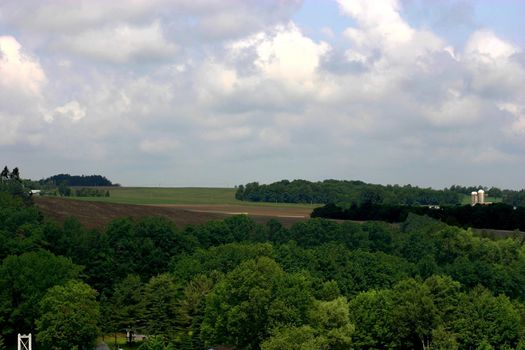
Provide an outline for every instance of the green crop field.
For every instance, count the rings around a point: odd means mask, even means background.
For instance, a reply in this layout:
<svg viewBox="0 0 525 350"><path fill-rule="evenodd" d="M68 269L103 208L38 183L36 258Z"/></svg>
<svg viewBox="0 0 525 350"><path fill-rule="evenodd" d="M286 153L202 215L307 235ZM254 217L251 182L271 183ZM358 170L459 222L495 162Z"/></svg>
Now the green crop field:
<svg viewBox="0 0 525 350"><path fill-rule="evenodd" d="M189 187L171 188L149 187L102 187L98 189L109 190L111 197L70 197L79 200L126 204L167 205L230 205L255 206L284 207L292 207L313 208L319 206L319 204L301 204L279 203L265 203L241 201L235 199L235 188L205 188Z"/></svg>

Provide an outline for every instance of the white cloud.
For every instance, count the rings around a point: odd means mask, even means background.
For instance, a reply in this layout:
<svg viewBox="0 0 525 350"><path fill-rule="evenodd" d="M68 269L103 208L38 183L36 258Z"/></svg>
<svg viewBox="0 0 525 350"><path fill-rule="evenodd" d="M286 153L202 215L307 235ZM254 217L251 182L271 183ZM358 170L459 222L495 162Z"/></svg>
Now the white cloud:
<svg viewBox="0 0 525 350"><path fill-rule="evenodd" d="M42 120L41 112L43 101L43 90L47 81L46 75L38 60L26 53L17 39L11 36L0 36L0 144L6 145L23 144L35 145L41 138L39 125Z"/></svg>
<svg viewBox="0 0 525 350"><path fill-rule="evenodd" d="M4 89L14 89L25 94L40 95L42 86L46 81L46 77L44 72L38 61L24 53L20 44L13 36L0 36L0 87Z"/></svg>
<svg viewBox="0 0 525 350"><path fill-rule="evenodd" d="M173 184L214 184L218 175L232 177L230 184L287 177L338 177L401 183L430 178L445 186L457 182L456 173L468 179L469 165L491 173L491 163L499 173L525 162L525 65L520 60L524 49L487 29L473 32L464 45L450 42L426 27L411 26L398 0L340 0L341 22L348 18L348 28L342 33L340 27L323 28L322 32L290 21L300 1L183 0L125 1L43 1L39 2L6 0L0 4L0 21L9 32L21 35L0 37L0 151L15 160L25 159L26 165L46 160L66 170L97 168L110 176L112 170L118 182L155 183L146 176L173 178ZM146 174L138 165L147 163L159 172Z"/></svg>
<svg viewBox="0 0 525 350"><path fill-rule="evenodd" d="M323 42L318 44L301 33L295 25L291 24L286 27L278 27L275 34L271 36L263 35L259 38L255 39L255 49L258 56L254 63L262 72L265 78L280 80L309 85L313 83L314 76L319 65L320 59L329 49L329 45Z"/></svg>
<svg viewBox="0 0 525 350"><path fill-rule="evenodd" d="M345 35L356 43L357 45L367 47L383 47L392 48L396 45L402 44L411 40L414 34L414 30L409 25L404 22L399 13L400 5L397 0L378 0L374 1L360 0L337 0L343 12L356 19L359 25L360 29L354 28L350 28L345 31Z"/></svg>
<svg viewBox="0 0 525 350"><path fill-rule="evenodd" d="M132 61L168 59L173 57L177 50L177 46L173 43L167 41L164 36L159 22L155 22L147 26L134 26L126 24L121 24L114 27L108 27L101 29L95 29L87 31L75 36L64 39L60 46L78 54L84 55L98 59L115 63L126 63Z"/></svg>
<svg viewBox="0 0 525 350"><path fill-rule="evenodd" d="M462 59L467 69L472 73L472 88L478 93L486 97L491 97L501 102L508 99L525 98L525 94L522 92L525 85L525 67L512 60L513 55L519 52L518 48L496 36L493 32L486 30L480 30L471 35L466 45Z"/></svg>
<svg viewBox="0 0 525 350"><path fill-rule="evenodd" d="M502 103L497 106L501 111L508 112L513 118L510 125L505 130L508 135L512 137L518 136L522 141L525 145L525 139L523 138L525 135L525 108L523 105L519 105L511 103Z"/></svg>
<svg viewBox="0 0 525 350"><path fill-rule="evenodd" d="M465 53L473 58L478 59L485 63L489 63L494 60L505 59L518 52L518 49L512 45L497 37L494 32L486 29L475 31L470 37L465 48Z"/></svg>
<svg viewBox="0 0 525 350"><path fill-rule="evenodd" d="M438 108L432 105L424 106L425 115L431 122L437 126L473 126L480 121L480 119L483 115L482 111L484 104L482 100L474 96L460 96L456 98L451 97L440 104Z"/></svg>
<svg viewBox="0 0 525 350"><path fill-rule="evenodd" d="M277 26L268 31L255 34L241 40L235 41L228 45L228 58L229 66L221 65L215 62L207 67L205 75L210 82L211 87L219 85L222 90L228 93L237 92L243 93L244 96L234 95L240 104L248 100L255 104L262 95L266 104L270 99L274 99L280 103L282 98L286 99L287 95L299 96L305 94L311 95L317 92L319 86L317 86L318 75L321 58L330 50L330 46L324 42L317 43L303 34L295 24L291 23L285 26Z"/></svg>
<svg viewBox="0 0 525 350"><path fill-rule="evenodd" d="M56 118L54 117L60 117L68 119L74 122L78 122L86 116L86 107L81 106L79 102L75 100L73 100L63 105L58 107L57 107L52 111L45 114L46 121L51 122Z"/></svg>

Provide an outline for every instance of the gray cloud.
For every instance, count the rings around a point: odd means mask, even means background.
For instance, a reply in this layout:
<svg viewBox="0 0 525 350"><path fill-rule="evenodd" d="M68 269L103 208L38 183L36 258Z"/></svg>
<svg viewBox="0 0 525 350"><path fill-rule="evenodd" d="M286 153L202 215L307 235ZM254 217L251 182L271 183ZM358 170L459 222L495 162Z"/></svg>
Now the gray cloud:
<svg viewBox="0 0 525 350"><path fill-rule="evenodd" d="M453 49L448 40L427 29L419 29L406 22L394 0L385 0L372 19L352 3L343 12L354 25L332 44L309 38L291 18L301 5L299 1L161 1L132 3L92 1L82 3L82 11L77 3L53 1L35 3L6 1L0 5L0 23L9 30L0 40L0 71L7 72L0 81L0 150L9 164L19 165L27 176L40 177L63 171L78 173L100 172L123 184L164 185L232 185L254 180L266 182L284 178L358 178L375 182L442 186L457 183L481 183L513 187L521 187L525 164L525 110L523 48L516 47L487 30L472 31L465 45Z"/></svg>

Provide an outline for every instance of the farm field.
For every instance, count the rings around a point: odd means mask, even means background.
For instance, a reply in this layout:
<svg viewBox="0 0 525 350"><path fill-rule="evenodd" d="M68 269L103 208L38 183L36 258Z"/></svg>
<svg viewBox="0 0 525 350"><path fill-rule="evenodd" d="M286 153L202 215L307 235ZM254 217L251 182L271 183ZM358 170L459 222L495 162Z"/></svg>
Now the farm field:
<svg viewBox="0 0 525 350"><path fill-rule="evenodd" d="M235 199L235 188L221 188L187 187L167 188L157 187L93 187L94 189L109 190L111 197L73 197L79 200L114 203L129 204L152 205L185 205L189 204L194 205L234 205L263 207L275 207L306 208L313 209L321 204L304 204L282 203L262 203L242 201Z"/></svg>
<svg viewBox="0 0 525 350"><path fill-rule="evenodd" d="M145 204L132 204L113 202L107 200L113 198L93 198L78 200L78 198L42 197L35 197L34 201L46 217L61 222L70 217L78 219L80 223L89 228L102 228L116 218L125 217L139 218L147 216L160 216L170 219L180 228L192 224L201 224L213 220L220 220L232 215L245 214L251 216L257 223L265 223L271 219L277 219L287 228L297 222L308 219L314 206L309 207L304 205L259 205L232 200L220 204L219 197L212 197L208 201L201 191L200 196L192 202L188 196L181 200L191 204L182 204L180 197L178 202L168 196L164 197L164 202L169 204L159 204L158 197L151 197L145 200ZM127 197L130 203L140 203L140 197Z"/></svg>

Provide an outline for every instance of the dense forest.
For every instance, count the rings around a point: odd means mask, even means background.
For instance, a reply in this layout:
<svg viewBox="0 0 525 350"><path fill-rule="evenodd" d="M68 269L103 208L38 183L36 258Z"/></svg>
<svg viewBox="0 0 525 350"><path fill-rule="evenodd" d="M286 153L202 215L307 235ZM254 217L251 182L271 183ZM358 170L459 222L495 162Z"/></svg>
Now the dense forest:
<svg viewBox="0 0 525 350"><path fill-rule="evenodd" d="M370 220L379 220L393 223L405 221L410 213L432 217L448 224L467 228L471 227L476 228L507 230L520 230L525 231L525 207L515 207L501 203L495 203L488 205L482 205L446 206L436 208L432 207L368 204L364 204L360 206L354 205L345 208L334 204L330 204L314 209L311 216L316 217L333 219L365 221Z"/></svg>
<svg viewBox="0 0 525 350"><path fill-rule="evenodd" d="M456 205L461 203L464 196L481 188L485 189L487 196L501 198L504 203L515 206L525 206L525 191L502 190L495 187L487 188L482 186L472 187L455 186L441 190L437 190L429 188L422 188L409 185L402 186L396 185L385 185L370 184L360 181L327 180L320 182L312 182L304 180L284 180L267 185L254 182L238 186L235 197L240 200L259 202L312 203L341 203L361 205L366 204L399 205Z"/></svg>
<svg viewBox="0 0 525 350"><path fill-rule="evenodd" d="M38 183L43 186L51 186L56 187L62 184L69 186L85 187L86 186L119 186L113 183L105 177L100 175L79 175L59 174L43 179L39 180Z"/></svg>
<svg viewBox="0 0 525 350"><path fill-rule="evenodd" d="M130 330L149 335L141 349L200 349L220 345L240 350L345 349L525 349L525 248L522 236L496 240L475 236L471 230L453 227L427 217L410 214L400 226L383 222L343 223L314 218L287 228L273 220L262 226L245 216L233 216L225 220L179 228L166 219L152 217L135 221L125 218L115 220L103 230L88 230L72 219L61 225L45 220L36 208L14 194L2 191L0 198L0 344L13 344L17 333L34 332L39 349L89 349L98 335ZM18 181L9 177L2 182Z"/></svg>

